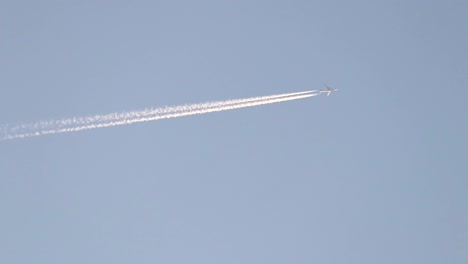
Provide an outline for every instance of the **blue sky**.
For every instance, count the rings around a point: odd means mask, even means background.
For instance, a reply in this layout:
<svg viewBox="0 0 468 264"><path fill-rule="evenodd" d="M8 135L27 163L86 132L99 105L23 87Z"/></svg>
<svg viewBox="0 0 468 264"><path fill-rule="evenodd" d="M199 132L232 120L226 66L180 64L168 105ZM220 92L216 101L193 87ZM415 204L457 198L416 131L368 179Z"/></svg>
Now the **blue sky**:
<svg viewBox="0 0 468 264"><path fill-rule="evenodd" d="M7 263L286 263L467 263L468 238L467 152L468 44L468 3L462 1L202 1L3 1L0 5L0 124L9 124L172 105L257 96L323 88L323 82L340 89L336 94L265 106L132 125L0 142L0 262Z"/></svg>

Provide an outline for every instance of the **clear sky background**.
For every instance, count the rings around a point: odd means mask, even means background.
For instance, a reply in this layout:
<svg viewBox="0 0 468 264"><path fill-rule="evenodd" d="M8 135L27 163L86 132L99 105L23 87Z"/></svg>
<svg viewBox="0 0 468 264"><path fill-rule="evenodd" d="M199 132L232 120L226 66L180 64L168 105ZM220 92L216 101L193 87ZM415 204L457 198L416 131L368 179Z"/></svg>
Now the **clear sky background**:
<svg viewBox="0 0 468 264"><path fill-rule="evenodd" d="M11 124L154 107L284 93L323 88L323 82L339 90L336 94L246 109L115 127L0 142L0 263L358 263L468 263L468 90L468 1L192 1L1 1L0 6L0 124Z"/></svg>

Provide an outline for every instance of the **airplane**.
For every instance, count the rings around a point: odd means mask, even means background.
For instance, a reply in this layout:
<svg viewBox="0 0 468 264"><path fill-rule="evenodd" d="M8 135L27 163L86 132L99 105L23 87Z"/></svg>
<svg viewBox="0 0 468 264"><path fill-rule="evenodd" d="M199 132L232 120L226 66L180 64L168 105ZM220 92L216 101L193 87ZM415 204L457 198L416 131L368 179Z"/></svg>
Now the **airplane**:
<svg viewBox="0 0 468 264"><path fill-rule="evenodd" d="M327 89L325 90L320 89L319 91L319 95L321 93L327 93L327 97L328 96L333 92L337 91L339 89L333 89L329 87L325 84L325 85Z"/></svg>

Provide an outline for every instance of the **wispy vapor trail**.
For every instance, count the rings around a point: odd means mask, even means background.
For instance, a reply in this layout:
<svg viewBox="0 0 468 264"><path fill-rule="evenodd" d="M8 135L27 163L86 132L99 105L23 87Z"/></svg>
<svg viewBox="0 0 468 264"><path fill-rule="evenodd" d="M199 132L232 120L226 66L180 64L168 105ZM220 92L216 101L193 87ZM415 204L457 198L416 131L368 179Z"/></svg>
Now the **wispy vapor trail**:
<svg viewBox="0 0 468 264"><path fill-rule="evenodd" d="M164 119L228 110L281 102L300 99L318 95L315 91L306 91L302 92L292 93L232 100L194 104L143 110L120 113L113 113L105 115L98 115L85 117L71 118L58 120L42 121L34 123L18 125L10 128L5 127L3 133L0 137L0 141L5 140L60 133L73 132L90 129L114 126Z"/></svg>

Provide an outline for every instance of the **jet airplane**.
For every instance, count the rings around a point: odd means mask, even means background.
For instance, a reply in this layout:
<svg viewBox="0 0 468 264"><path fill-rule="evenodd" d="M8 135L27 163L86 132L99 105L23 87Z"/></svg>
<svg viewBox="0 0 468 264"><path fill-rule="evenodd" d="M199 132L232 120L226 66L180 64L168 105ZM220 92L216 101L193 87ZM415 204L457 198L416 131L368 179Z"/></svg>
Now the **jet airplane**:
<svg viewBox="0 0 468 264"><path fill-rule="evenodd" d="M327 97L328 96L333 92L337 91L339 89L333 89L329 87L325 84L325 85L327 89L321 89L319 90L319 94L322 93L327 93Z"/></svg>

